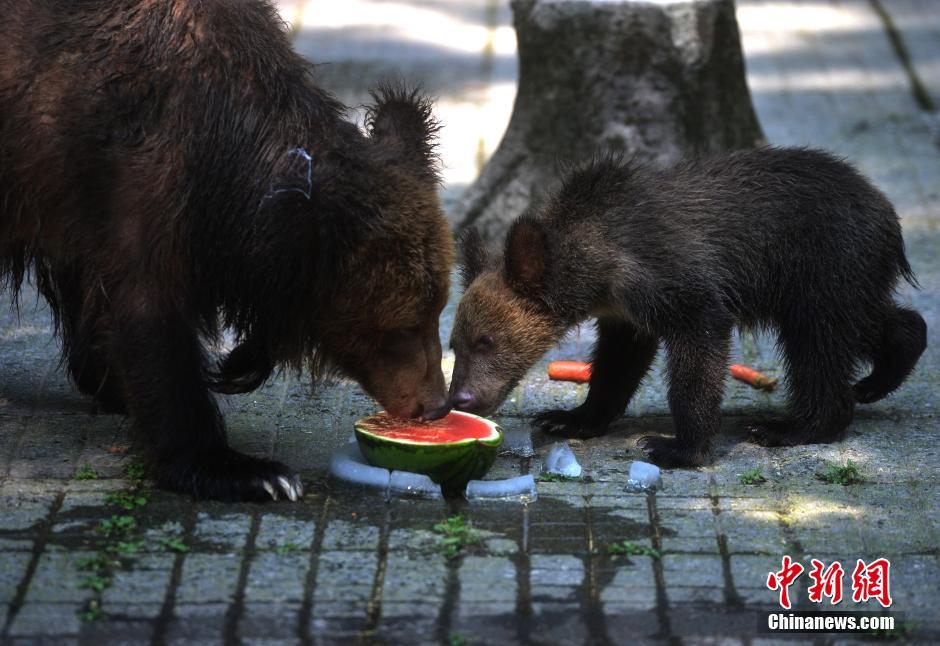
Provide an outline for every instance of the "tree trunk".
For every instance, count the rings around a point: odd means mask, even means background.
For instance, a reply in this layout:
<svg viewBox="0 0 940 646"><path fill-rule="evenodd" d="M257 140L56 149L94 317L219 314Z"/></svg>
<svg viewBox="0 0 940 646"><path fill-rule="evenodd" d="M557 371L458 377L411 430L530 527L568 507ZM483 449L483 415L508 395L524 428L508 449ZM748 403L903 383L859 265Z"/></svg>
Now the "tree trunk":
<svg viewBox="0 0 940 646"><path fill-rule="evenodd" d="M554 184L560 165L587 157L601 150L617 150L657 164L669 164L691 154L750 147L762 142L762 134L748 91L733 0L640 1L624 0L512 0L519 55L519 84L512 117L499 147L475 182L458 201L453 219L459 230L474 225L493 246L500 240L509 223L524 211L537 194Z"/></svg>

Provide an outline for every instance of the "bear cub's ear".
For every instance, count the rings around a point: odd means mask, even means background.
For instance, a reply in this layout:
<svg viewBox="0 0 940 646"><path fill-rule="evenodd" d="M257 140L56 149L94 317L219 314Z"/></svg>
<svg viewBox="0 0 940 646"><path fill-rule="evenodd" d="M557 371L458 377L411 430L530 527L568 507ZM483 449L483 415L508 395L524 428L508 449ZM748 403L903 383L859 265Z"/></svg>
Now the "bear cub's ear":
<svg viewBox="0 0 940 646"><path fill-rule="evenodd" d="M537 297L542 296L546 285L549 256L549 242L548 235L542 223L530 215L523 215L512 224L507 236L504 254L504 269L507 282L513 290L521 294Z"/></svg>
<svg viewBox="0 0 940 646"><path fill-rule="evenodd" d="M457 246L459 255L458 264L462 285L466 289L474 279L481 274L490 263L490 257L480 233L476 228L470 228L460 234L457 240Z"/></svg>
<svg viewBox="0 0 940 646"><path fill-rule="evenodd" d="M367 108L365 122L369 134L372 139L389 147L391 152L400 159L413 163L428 177L438 181L439 158L436 152L437 140L440 125L434 118L432 101L421 94L420 89L408 89L403 84L386 82L370 93L375 104Z"/></svg>

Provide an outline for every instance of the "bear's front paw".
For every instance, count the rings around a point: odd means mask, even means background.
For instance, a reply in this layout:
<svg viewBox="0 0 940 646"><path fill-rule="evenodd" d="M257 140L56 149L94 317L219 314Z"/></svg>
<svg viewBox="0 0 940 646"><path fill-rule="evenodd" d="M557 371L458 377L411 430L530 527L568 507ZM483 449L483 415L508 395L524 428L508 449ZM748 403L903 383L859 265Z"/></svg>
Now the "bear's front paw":
<svg viewBox="0 0 940 646"><path fill-rule="evenodd" d="M588 420L582 408L578 407L572 410L552 410L537 414L533 420L533 425L548 434L559 437L575 439L586 439L600 436L606 434L609 423L600 424Z"/></svg>
<svg viewBox="0 0 940 646"><path fill-rule="evenodd" d="M297 501L303 496L303 488L299 476L282 463L248 456L227 448L212 452L158 463L154 475L160 488L193 495L196 499L208 499L231 502L242 501L290 500Z"/></svg>
<svg viewBox="0 0 940 646"><path fill-rule="evenodd" d="M659 436L644 436L638 440L637 445L646 455L649 461L661 467L667 468L676 467L692 467L701 466L709 461L709 452L706 448L682 445L676 439Z"/></svg>

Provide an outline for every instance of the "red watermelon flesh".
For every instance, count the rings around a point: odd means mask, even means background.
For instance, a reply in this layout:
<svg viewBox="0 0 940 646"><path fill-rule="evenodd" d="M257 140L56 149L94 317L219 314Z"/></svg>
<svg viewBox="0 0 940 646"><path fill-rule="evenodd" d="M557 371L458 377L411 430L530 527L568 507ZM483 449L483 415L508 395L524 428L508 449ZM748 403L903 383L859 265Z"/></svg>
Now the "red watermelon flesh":
<svg viewBox="0 0 940 646"><path fill-rule="evenodd" d="M482 477L492 464L502 440L502 432L494 422L467 413L452 412L443 418L427 422L392 418L382 413L358 421L355 425L356 437L363 455L371 464L388 469L427 474L433 481L451 488L461 486L470 480Z"/></svg>
<svg viewBox="0 0 940 646"><path fill-rule="evenodd" d="M370 424L370 432L387 438L419 443L446 443L469 439L484 439L492 436L492 424L469 415L452 412L442 418L431 421L408 420L393 418L383 414L362 420Z"/></svg>

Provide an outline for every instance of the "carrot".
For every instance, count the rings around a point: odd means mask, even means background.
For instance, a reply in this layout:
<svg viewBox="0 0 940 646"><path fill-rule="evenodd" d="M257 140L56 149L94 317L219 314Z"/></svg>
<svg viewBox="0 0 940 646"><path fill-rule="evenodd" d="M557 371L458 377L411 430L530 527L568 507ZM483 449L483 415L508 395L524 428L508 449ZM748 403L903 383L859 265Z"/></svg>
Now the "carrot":
<svg viewBox="0 0 940 646"><path fill-rule="evenodd" d="M770 377L752 368L738 364L730 365L730 370L732 377L749 385L756 389L764 390L769 392L774 390L778 384L778 380Z"/></svg>
<svg viewBox="0 0 940 646"><path fill-rule="evenodd" d="M555 361L548 364L548 375L551 380L567 381L579 383L585 383L590 381L592 367L590 363L574 361Z"/></svg>

